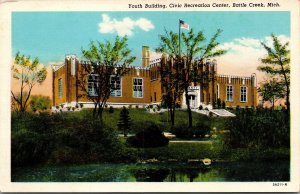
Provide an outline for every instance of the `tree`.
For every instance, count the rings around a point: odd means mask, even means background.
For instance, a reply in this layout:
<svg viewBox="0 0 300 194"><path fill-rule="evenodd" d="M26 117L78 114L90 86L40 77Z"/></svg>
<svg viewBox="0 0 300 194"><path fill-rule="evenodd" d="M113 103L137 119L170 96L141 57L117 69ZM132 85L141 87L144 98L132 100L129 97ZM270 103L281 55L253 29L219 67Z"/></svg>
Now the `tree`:
<svg viewBox="0 0 300 194"><path fill-rule="evenodd" d="M166 35L160 35L160 46L155 51L160 52L166 54L168 58L168 61L165 56L162 57L161 78L162 86L166 89L166 93L169 104L169 107L171 111L171 121L175 114L174 107L178 98L185 92L186 102L188 111L189 121L189 127L192 127L192 115L188 95L188 88L192 82L199 82L202 86L206 81L206 83L214 79L214 75L208 75L202 71L204 60L213 57L219 56L225 53L225 51L221 49L216 49L219 44L216 40L220 34L222 30L218 30L215 34L210 40L207 45L203 44L205 40L205 36L201 31L195 34L192 28L188 33L183 33L181 34L183 41L183 56L181 55L180 50L179 35L171 31L170 32L166 31ZM172 126L174 126L174 122L172 120ZM195 60L197 56L198 60Z"/></svg>
<svg viewBox="0 0 300 194"><path fill-rule="evenodd" d="M261 44L267 52L267 54L263 59L262 57L261 62L266 65L260 65L257 69L268 74L269 77L274 78L276 79L278 84L279 84L283 83L285 88L285 93L287 112L289 112L290 108L290 102L289 98L290 92L290 64L289 66L290 60L290 50L288 49L289 43L290 42L282 43L280 42L278 38L273 34L271 34L272 41L273 43L273 47L269 47L266 43L262 42L261 43Z"/></svg>
<svg viewBox="0 0 300 194"><path fill-rule="evenodd" d="M126 36L121 39L118 35L113 43L107 41L104 43L91 41L88 50L82 50L83 57L88 60L89 64L85 65L82 65L83 71L81 71L80 77L77 81L79 86L84 93L79 97L85 97L94 102L93 118L100 118L100 122L103 123L102 114L107 101L113 91L115 91L118 87L117 83L110 80L113 79L119 79L129 71L128 66L137 58L130 55L132 51L128 48L127 41L128 40Z"/></svg>
<svg viewBox="0 0 300 194"><path fill-rule="evenodd" d="M156 48L156 52L163 53L162 57L160 70L161 82L162 88L164 89L163 104L167 106L170 113L171 121L171 127L174 127L175 121L175 114L176 102L180 97L183 91L179 89L180 81L180 75L181 77L180 68L182 65L179 59L179 35L171 31L165 31L166 35L160 35L160 47Z"/></svg>
<svg viewBox="0 0 300 194"><path fill-rule="evenodd" d="M123 106L123 108L120 113L120 117L118 125L118 128L123 131L124 135L124 137L127 137L127 135L130 130L131 120L129 115L129 111L127 110L125 106Z"/></svg>
<svg viewBox="0 0 300 194"><path fill-rule="evenodd" d="M199 83L202 85L206 82L214 81L215 77L214 72L214 67L209 73L209 75L205 75L202 70L203 64L205 59L207 59L223 55L225 52L225 50L216 48L220 44L216 41L222 30L218 30L210 40L207 45L203 44L205 37L202 31L195 34L192 28L188 33L182 33L182 36L184 44L184 54L186 58L184 62L185 63L182 73L183 73L182 80L182 86L184 90L188 113L189 123L189 127L192 127L192 114L189 99L188 92L188 88L192 82ZM212 102L216 101L213 94L212 96ZM213 84L212 89L214 89L214 82ZM198 60L194 59L198 56ZM204 90L202 88L201 92Z"/></svg>
<svg viewBox="0 0 300 194"><path fill-rule="evenodd" d="M275 102L280 99L283 98L284 98L285 94L284 84L279 82L278 81L277 79L273 78L274 79L264 82L266 83L261 84L260 88L258 90L263 101L270 101L272 105L272 109L274 110Z"/></svg>
<svg viewBox="0 0 300 194"><path fill-rule="evenodd" d="M51 101L49 97L48 96L44 96L38 95L40 96L31 96L30 100L30 104L31 110L35 112L36 111L42 111L47 109L51 107Z"/></svg>
<svg viewBox="0 0 300 194"><path fill-rule="evenodd" d="M11 92L13 99L16 103L16 110L20 112L25 112L27 108L29 100L31 95L32 89L36 84L41 84L45 80L47 75L47 71L46 68L39 64L39 58L35 58L32 62L29 56L27 57L23 55L21 55L19 51L15 56L14 63L14 64L12 68L13 76L14 79L18 80L20 84L20 88L19 92L15 93Z"/></svg>

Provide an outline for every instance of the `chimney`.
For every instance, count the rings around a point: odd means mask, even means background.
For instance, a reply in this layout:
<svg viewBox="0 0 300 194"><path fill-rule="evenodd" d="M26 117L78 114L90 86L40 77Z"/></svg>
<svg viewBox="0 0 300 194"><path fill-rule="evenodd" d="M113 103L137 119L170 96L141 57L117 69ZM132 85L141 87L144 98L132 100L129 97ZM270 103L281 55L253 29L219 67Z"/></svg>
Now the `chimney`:
<svg viewBox="0 0 300 194"><path fill-rule="evenodd" d="M142 49L142 66L144 67L148 67L150 62L150 50L148 46L143 46Z"/></svg>

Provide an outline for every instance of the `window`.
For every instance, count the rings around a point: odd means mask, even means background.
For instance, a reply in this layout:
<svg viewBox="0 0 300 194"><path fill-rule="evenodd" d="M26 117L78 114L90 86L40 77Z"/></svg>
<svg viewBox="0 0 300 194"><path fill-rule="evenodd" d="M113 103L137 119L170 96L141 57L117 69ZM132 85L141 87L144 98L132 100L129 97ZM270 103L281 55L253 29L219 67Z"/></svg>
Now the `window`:
<svg viewBox="0 0 300 194"><path fill-rule="evenodd" d="M64 97L63 96L63 92L62 83L62 79L61 77L58 81L58 93L60 98Z"/></svg>
<svg viewBox="0 0 300 194"><path fill-rule="evenodd" d="M88 95L91 96L98 96L97 91L99 79L99 75L95 74L89 74L88 77Z"/></svg>
<svg viewBox="0 0 300 194"><path fill-rule="evenodd" d="M227 93L227 101L231 101L232 103L233 99L233 86L229 85L228 87L227 85L226 95Z"/></svg>
<svg viewBox="0 0 300 194"><path fill-rule="evenodd" d="M133 81L133 96L136 97L142 98L143 96L143 79L141 78L134 78Z"/></svg>
<svg viewBox="0 0 300 194"><path fill-rule="evenodd" d="M240 101L243 102L247 102L247 87L245 86L241 86L240 91Z"/></svg>
<svg viewBox="0 0 300 194"><path fill-rule="evenodd" d="M220 98L220 93L218 92L220 92L219 88L219 84L217 84L217 93L216 97L217 99Z"/></svg>
<svg viewBox="0 0 300 194"><path fill-rule="evenodd" d="M111 96L120 97L122 93L121 90L121 80L120 76L117 76L113 75L110 77L111 89Z"/></svg>
<svg viewBox="0 0 300 194"><path fill-rule="evenodd" d="M154 102L158 101L157 100L156 96L156 92L154 92Z"/></svg>

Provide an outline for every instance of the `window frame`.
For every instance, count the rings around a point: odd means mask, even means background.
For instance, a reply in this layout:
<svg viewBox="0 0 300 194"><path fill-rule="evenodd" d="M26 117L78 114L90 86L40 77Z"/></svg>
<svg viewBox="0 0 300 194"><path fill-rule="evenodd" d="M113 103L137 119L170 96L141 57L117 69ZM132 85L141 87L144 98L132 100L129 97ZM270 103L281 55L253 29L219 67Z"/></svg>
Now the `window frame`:
<svg viewBox="0 0 300 194"><path fill-rule="evenodd" d="M95 77L99 77L99 75L94 73L90 73L92 74L88 74L87 79L87 88L88 96L93 97L94 97L98 96L97 91L95 89L94 84L98 85L99 83L97 82L97 78ZM93 92L92 94L90 91L90 84L92 84ZM91 82L90 80L90 76L94 76L94 77Z"/></svg>
<svg viewBox="0 0 300 194"><path fill-rule="evenodd" d="M248 101L248 87L246 86L240 86L240 102L249 102ZM242 95L246 96L245 97L245 100L243 101L242 99ZM242 92L242 88L245 88L246 89L244 93Z"/></svg>
<svg viewBox="0 0 300 194"><path fill-rule="evenodd" d="M234 90L233 85L227 85L226 88L226 101L231 102L235 101L234 100L234 95L233 97ZM231 92L228 92L228 88L231 87ZM230 93L231 93L231 99L228 98Z"/></svg>
<svg viewBox="0 0 300 194"><path fill-rule="evenodd" d="M140 77L133 77L132 80L132 94L133 98L143 98L144 96L144 79ZM139 79L142 80L142 84L141 87L142 89L141 94L143 95L139 96L135 96L134 85L135 87L134 82L135 79ZM136 85L139 86L141 85Z"/></svg>
<svg viewBox="0 0 300 194"><path fill-rule="evenodd" d="M58 94L59 98L63 98L63 87L62 78L59 78L58 81Z"/></svg>
<svg viewBox="0 0 300 194"><path fill-rule="evenodd" d="M112 95L112 92L114 92L118 90L112 90L110 94L110 97L122 97L122 77L121 76L111 75L110 76L110 83L112 86L111 79L113 77L119 77L120 79L120 96Z"/></svg>

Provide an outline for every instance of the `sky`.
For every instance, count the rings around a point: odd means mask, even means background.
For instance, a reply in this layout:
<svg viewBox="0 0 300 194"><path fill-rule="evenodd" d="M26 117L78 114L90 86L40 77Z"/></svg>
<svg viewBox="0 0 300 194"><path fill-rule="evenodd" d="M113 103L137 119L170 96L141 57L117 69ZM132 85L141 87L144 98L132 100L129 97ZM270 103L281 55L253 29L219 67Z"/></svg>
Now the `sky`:
<svg viewBox="0 0 300 194"><path fill-rule="evenodd" d="M207 39L210 39L217 30L221 28L222 32L218 39L220 46L218 47L227 50L226 54L217 58L219 74L250 76L253 72L258 75L259 81L263 80L263 73L257 71L257 68L260 64L260 58L264 57L266 53L260 44L261 41L271 45L270 33L274 33L283 42L287 42L290 38L290 12L260 12L256 11L248 12L162 12L156 12L13 12L12 17L12 53L14 54L18 51L33 58L38 57L41 63L49 67L52 64L63 63L65 55L70 54L75 54L82 60L81 49L87 49L90 41L113 41L117 35L122 36L128 35L128 46L132 51L132 55L137 58L133 65L137 66L141 65L141 52L142 46L149 46L151 51L151 59L159 57L154 51L159 45L159 35L165 35L165 30L178 32L179 19L184 21L197 32L202 31Z"/></svg>

